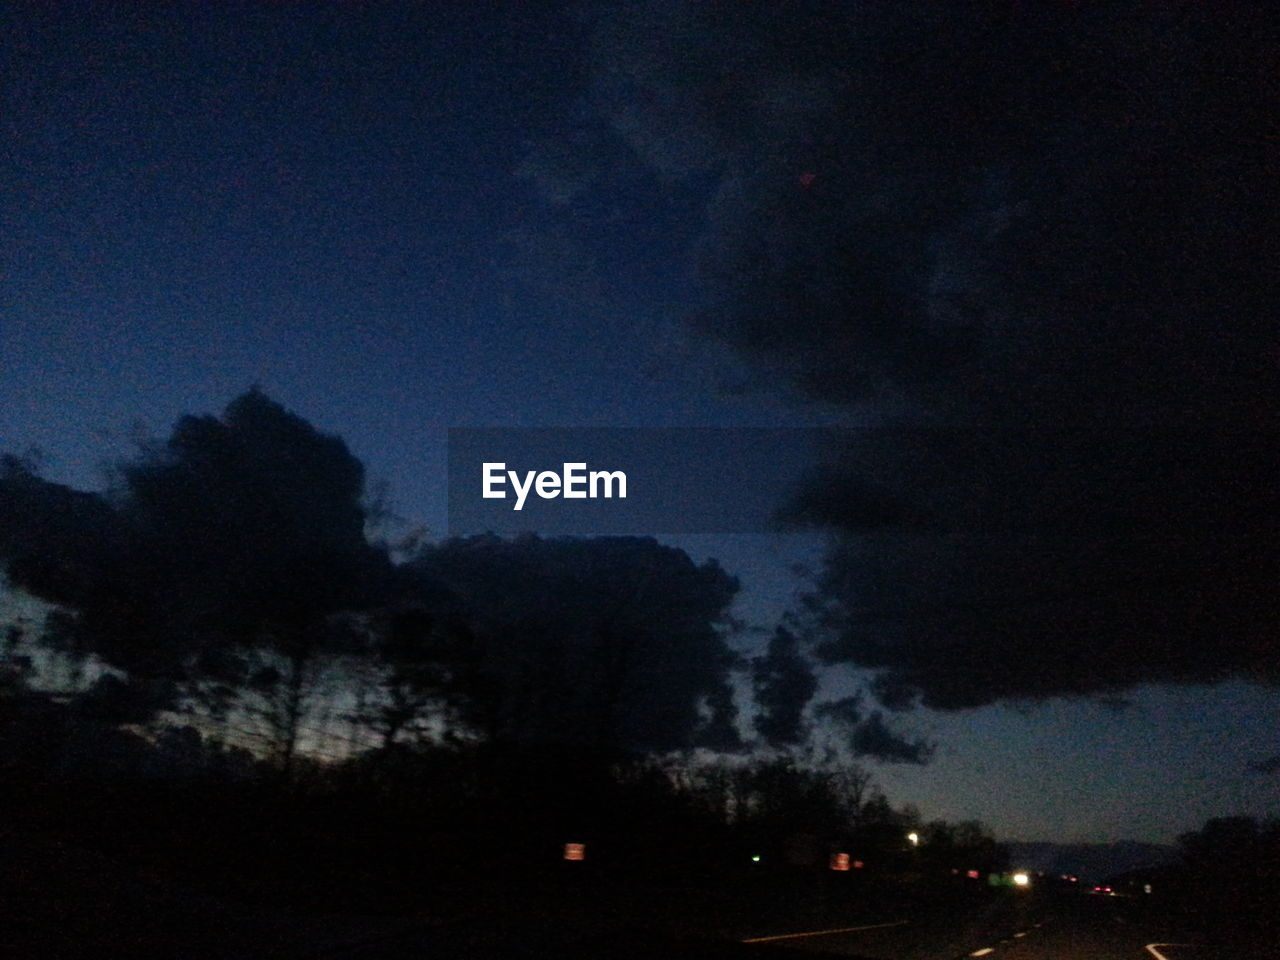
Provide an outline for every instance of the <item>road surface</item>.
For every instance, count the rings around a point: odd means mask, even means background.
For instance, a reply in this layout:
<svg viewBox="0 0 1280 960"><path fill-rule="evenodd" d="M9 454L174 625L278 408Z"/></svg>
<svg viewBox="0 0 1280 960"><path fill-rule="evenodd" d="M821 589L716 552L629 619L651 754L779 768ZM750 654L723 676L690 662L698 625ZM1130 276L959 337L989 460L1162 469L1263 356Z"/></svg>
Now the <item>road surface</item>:
<svg viewBox="0 0 1280 960"><path fill-rule="evenodd" d="M860 925L846 930L781 931L742 938L748 945L761 943L812 954L857 957L866 960L1280 960L1280 948L1210 946L1172 921L1138 911L1123 900L1080 895L1061 899L1016 898L989 905L964 918L943 915L894 918L898 922Z"/></svg>

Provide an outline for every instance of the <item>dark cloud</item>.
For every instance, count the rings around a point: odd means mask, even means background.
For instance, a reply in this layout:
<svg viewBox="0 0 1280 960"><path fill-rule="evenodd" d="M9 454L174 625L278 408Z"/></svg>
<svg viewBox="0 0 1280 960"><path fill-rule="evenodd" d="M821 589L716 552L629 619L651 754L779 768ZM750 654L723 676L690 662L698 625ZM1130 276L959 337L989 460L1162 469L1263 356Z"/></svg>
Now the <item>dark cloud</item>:
<svg viewBox="0 0 1280 960"><path fill-rule="evenodd" d="M887 426L833 450L789 515L834 534L820 593L834 630L821 655L877 671L875 689L886 704L952 708L1055 695L1111 695L1143 682L1280 679L1275 581L1276 354L1270 293L1275 287L1275 160L1280 42L1262 8L1251 5L801 5L640 5L602 12L597 83L602 113L656 172L713 171L699 258L707 297L696 323L799 397Z"/></svg>
<svg viewBox="0 0 1280 960"><path fill-rule="evenodd" d="M821 704L815 710L816 716L831 725L843 737L843 745L853 757L869 758L888 763L926 764L933 758L934 746L926 740L894 731L880 710L868 712L864 709L864 698L860 693Z"/></svg>
<svg viewBox="0 0 1280 960"><path fill-rule="evenodd" d="M911 740L894 733L889 727L880 711L874 711L852 731L850 743L855 756L867 756L891 763L925 764L931 759L933 751L931 746L922 740Z"/></svg>
<svg viewBox="0 0 1280 960"><path fill-rule="evenodd" d="M909 494L917 523L895 523L899 507L855 516L812 513L813 522L838 525L842 533L830 551L820 591L835 603L836 634L817 650L828 661L848 660L881 671L875 687L887 704L904 707L918 698L937 708L969 707L1005 698L1112 694L1147 681L1215 681L1235 674L1261 680L1277 675L1270 629L1275 601L1265 585L1271 577L1275 521L1268 513L1267 446L1258 437L1152 431L1142 435L1110 429L1075 434L1069 429L1000 435L972 431L882 431L868 434L845 450L845 467L822 476L817 490L857 490L872 472L877 484Z"/></svg>
<svg viewBox="0 0 1280 960"><path fill-rule="evenodd" d="M851 729L861 722L864 716L863 701L861 694L855 694L832 701L825 702L817 705L814 712L818 718L831 721Z"/></svg>
<svg viewBox="0 0 1280 960"><path fill-rule="evenodd" d="M799 638L780 626L770 640L766 654L752 659L751 675L756 701L760 709L752 721L757 731L772 747L799 743L807 733L803 712L819 686L813 667L801 651Z"/></svg>
<svg viewBox="0 0 1280 960"><path fill-rule="evenodd" d="M425 549L401 571L408 582L448 590L457 600L456 617L467 624L472 638L469 664L459 668L474 726L498 741L567 743L609 749L659 751L701 746L725 750L739 746L729 676L738 659L724 642L728 608L739 585L714 562L697 565L682 551L646 538L543 539L532 535L506 540L491 535L449 540Z"/></svg>

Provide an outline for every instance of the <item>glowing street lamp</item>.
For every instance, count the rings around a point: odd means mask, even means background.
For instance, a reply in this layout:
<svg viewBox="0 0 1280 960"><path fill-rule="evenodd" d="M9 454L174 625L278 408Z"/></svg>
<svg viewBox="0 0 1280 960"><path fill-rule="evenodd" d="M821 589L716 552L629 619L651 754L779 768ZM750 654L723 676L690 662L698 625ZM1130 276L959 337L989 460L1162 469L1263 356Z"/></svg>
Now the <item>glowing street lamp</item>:
<svg viewBox="0 0 1280 960"><path fill-rule="evenodd" d="M1022 887L1027 887L1030 882L1030 878L1028 874L1024 872L1019 872L1012 875L1012 881L1015 886Z"/></svg>
<svg viewBox="0 0 1280 960"><path fill-rule="evenodd" d="M907 833L907 838L910 843L914 846L919 846L919 834L915 832Z"/></svg>

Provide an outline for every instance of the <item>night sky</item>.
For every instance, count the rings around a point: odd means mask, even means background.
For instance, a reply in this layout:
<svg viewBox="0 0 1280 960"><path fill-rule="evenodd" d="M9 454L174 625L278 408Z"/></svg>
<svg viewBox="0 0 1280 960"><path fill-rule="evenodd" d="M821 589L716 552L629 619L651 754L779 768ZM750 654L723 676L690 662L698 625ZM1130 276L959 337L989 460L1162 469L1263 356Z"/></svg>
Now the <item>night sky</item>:
<svg viewBox="0 0 1280 960"><path fill-rule="evenodd" d="M968 4L911 13L885 4L649 3L622 4L7 5L0 14L4 103L0 166L0 451L39 452L44 477L82 489L101 489L108 468L186 413L216 413L253 384L322 431L339 435L388 493L402 526L445 531L445 434L450 427L845 426L863 438L835 452L790 510L805 526L794 533L664 537L700 560L712 555L743 582L735 647L756 654L804 589L840 606L841 620L812 647L825 698L879 698L895 731L937 743L931 763L875 763L875 774L895 803L915 803L926 817L980 818L1006 839L1166 841L1216 815L1280 815L1274 757L1280 749L1274 586L1275 343L1271 328L1277 95L1275 17L1245 4L1147 5L1101 12L1088 4Z"/></svg>

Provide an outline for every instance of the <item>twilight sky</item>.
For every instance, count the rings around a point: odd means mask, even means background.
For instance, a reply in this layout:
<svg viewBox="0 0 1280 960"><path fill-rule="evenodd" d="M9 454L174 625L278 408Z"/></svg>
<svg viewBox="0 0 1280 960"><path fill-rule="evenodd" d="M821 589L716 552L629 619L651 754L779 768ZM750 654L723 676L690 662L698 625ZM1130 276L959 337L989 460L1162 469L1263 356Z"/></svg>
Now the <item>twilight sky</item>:
<svg viewBox="0 0 1280 960"><path fill-rule="evenodd" d="M697 559L714 555L745 584L738 611L756 627L735 641L755 653L803 585L789 569L805 563L840 616L815 650L830 698L873 686L898 729L938 741L932 763L876 768L892 799L935 817L983 819L1005 838L1166 840L1216 814L1280 815L1276 775L1247 771L1280 752L1274 605L1274 339L1266 319L1266 184L1274 180L1275 28L1243 3L1101 14L1066 4L956 4L951 12L893 13L889 4L649 4L195 5L150 10L69 4L5 7L0 205L0 451L40 450L47 478L91 490L139 436L164 436L179 414L216 412L253 383L322 430L342 436L408 523L444 529L445 430L462 426L852 426L866 439L834 454L793 512L814 528L798 534L671 537Z"/></svg>

